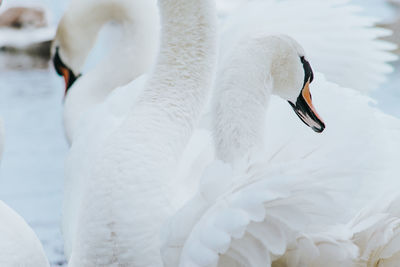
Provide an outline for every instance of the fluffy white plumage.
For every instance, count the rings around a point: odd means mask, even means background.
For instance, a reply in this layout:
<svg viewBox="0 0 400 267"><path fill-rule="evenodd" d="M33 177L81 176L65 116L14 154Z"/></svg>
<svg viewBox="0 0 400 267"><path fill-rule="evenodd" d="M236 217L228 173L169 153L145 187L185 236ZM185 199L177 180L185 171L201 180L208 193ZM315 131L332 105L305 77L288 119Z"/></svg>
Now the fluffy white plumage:
<svg viewBox="0 0 400 267"><path fill-rule="evenodd" d="M270 166L264 168L258 163L245 162L246 169L232 170L231 166L220 162L216 162L207 169L199 192L187 205L173 217L164 233L165 242L163 249L163 254L166 266L218 266L265 266L270 266L273 261L277 260L290 262L288 266L312 266L312 262L318 260L319 254L318 242L333 246L340 242L323 235L308 236L304 234L311 224L319 222L326 211L327 198L332 200L324 183L320 181L307 178L301 180L296 174L279 172L279 179L272 176L275 173ZM357 250L353 244L347 241L346 251L341 245L331 250L331 256L339 251L349 255L337 258L330 257L337 265L350 257L355 257ZM308 251L295 255L290 255L289 251L293 250L299 251L298 247L305 248L308 243ZM285 259L281 258L285 254Z"/></svg>
<svg viewBox="0 0 400 267"><path fill-rule="evenodd" d="M113 130L124 125L128 129L126 117L132 105L121 105L122 101L133 104L137 101L137 94L146 82L145 77L112 93L111 97L86 117L95 119L82 120L81 129L86 129L71 151L69 160L74 166L69 169L66 191L64 231L67 236L67 255L71 253L74 236L79 233L90 237L93 233L86 233L87 226L81 220L91 223L102 218L115 218L110 227L125 234L134 233L124 229L122 221L132 222L133 218L127 218L122 207L131 205L116 194L131 191L136 195L149 193L152 197L153 204L140 201L134 207L140 219L146 219L147 224L135 229L139 242L147 243L154 241L144 234L149 229L155 229L165 214L170 214L193 196L192 192L201 191L174 216L165 231L163 256L168 266L177 266L178 262L183 266L207 266L218 263L218 253L223 253L219 266L256 266L261 262L275 261L275 264L302 265L316 266L328 262L335 266L345 266L356 257L356 249L349 239L349 232L324 232L321 226L334 217L331 223L344 223L368 200L369 190L379 190L391 177L380 171L392 165L384 160L393 157L393 151L400 146L389 136L398 134L398 121L381 114L369 105L370 100L351 90L342 88L329 83L319 76L313 86L314 98L328 126L324 137L317 137L298 120L287 105L280 100L272 99L267 117L265 136L267 152L257 159L263 163L245 162L234 170L219 163L212 164L204 176L201 188L197 188L198 176L206 162L201 160L202 166L189 166L185 157L181 163L185 167L172 183L143 182L135 189L128 178L109 183L109 177L127 176L133 166L125 162L133 154L128 151L130 134L119 135ZM279 30L293 35L313 46L310 52L311 63L318 62L316 69L326 70L328 77L337 82L354 86L359 90L369 90L376 86L390 69L386 63L394 58L385 51L391 46L374 39L386 33L376 29L367 29L371 22L355 17L354 10L343 6L334 9L330 4L308 1L320 6L351 17L355 25L354 32L362 32L359 38L367 43L363 54L350 53L356 46L341 46L336 55L337 43L353 42L354 35L340 30L332 43L326 42L338 25L344 28L344 24L329 24L326 29L332 29L327 38L312 35L316 23L305 24L308 31L301 34L291 25ZM360 203L350 203L348 212L339 216L330 209L327 215L324 209L329 202L324 197L329 195L318 191L321 187L338 190L344 193L352 191ZM110 230L94 223L92 229L99 232L100 251ZM361 61L363 66L357 65L357 73L350 71L336 72L339 66L346 66ZM160 213L152 217L141 207L146 204L156 209ZM282 243L272 241L260 234L265 231L273 233ZM167 165L170 159L147 156L162 166ZM82 201L99 214L83 214ZM377 75L370 75L365 79L354 79L358 76L375 70ZM167 145L163 144L153 150L165 153ZM287 0L272 5L289 8ZM243 31L239 35L221 39L229 43L230 38L242 38ZM186 181L182 178L194 171L198 173ZM167 126L164 130L173 136L172 140L179 140ZM113 163L119 172L105 169ZM127 120L133 125L140 124L142 120ZM165 95L153 94L153 98L162 100ZM325 40L317 49L316 39ZM124 237L120 240L123 244L131 242ZM209 141L209 135L204 133L203 140ZM142 176L160 173L154 170ZM98 192L89 192L90 188L97 188ZM165 201L164 206L158 206L157 202ZM111 200L114 204L109 207L106 201ZM326 50L332 52L332 57L327 56ZM113 154L119 147L121 154ZM97 246L90 239L89 246ZM351 184L345 179L356 179ZM341 207L337 202L330 207ZM316 223L311 226L301 221ZM86 177L94 177L96 181L91 181ZM341 195L343 202L350 201ZM97 171L93 171L92 166L98 166ZM380 176L379 185L375 175ZM236 40L230 44L235 48ZM377 132L376 125L382 125ZM222 51L230 52L222 46ZM141 165L133 165L140 170ZM327 172L331 178L327 182ZM98 146L107 143L106 147ZM354 60L358 55L360 60Z"/></svg>
<svg viewBox="0 0 400 267"><path fill-rule="evenodd" d="M221 59L227 54L237 41L245 36L251 36L257 33L282 33L290 35L300 42L307 51L315 69L325 74L328 79L343 86L357 89L364 92L377 88L385 79L387 73L391 72L392 68L388 63L396 58L388 52L394 45L378 39L391 33L386 30L373 27L376 20L359 15L359 8L348 5L346 0L321 1L315 0L297 1L259 0L255 1L237 0L236 4L217 1L221 13L228 17L223 19L220 43ZM61 59L78 75L101 27L109 20L116 19L123 29L123 37L107 57L93 70L81 77L69 91L66 98L64 113L65 128L67 139L71 142L78 126L82 113L91 108L94 104L102 102L114 88L124 85L149 70L156 54L159 34L159 20L155 1L130 1L122 0L111 2L104 0L100 1L73 1L60 23L53 47L59 46ZM230 8L240 6L235 12ZM100 80L99 77L108 77Z"/></svg>
<svg viewBox="0 0 400 267"><path fill-rule="evenodd" d="M330 231L332 225L345 223L370 201L371 193L385 192L389 185L398 184L393 176L396 165L393 159L400 147L394 133L400 134L400 122L370 106L371 100L354 90L341 87L326 81L323 76L317 75L310 87L318 110L327 123L327 128L324 133L318 136L301 123L285 101L271 98L266 117L264 113L271 93L275 93L288 100L293 101L292 94L298 95L304 80L304 71L298 68L303 50L286 36L258 36L253 40L246 40L238 43L218 74L216 85L213 129L216 141L217 155L226 161L233 163L232 167L217 162L207 168L197 194L183 206L182 210L172 217L164 231L163 257L168 266L261 266L265 264L287 264L291 266L318 266L322 263L332 266L351 266L357 260L357 248L351 241L351 232L344 227L341 231ZM329 191L336 192L333 203L320 196ZM279 242L269 240L270 236L261 233L271 233ZM248 153L250 161L242 161Z"/></svg>
<svg viewBox="0 0 400 267"><path fill-rule="evenodd" d="M400 132L399 122L389 116L382 120L380 112L369 105L371 100L352 90L343 88L325 81L322 76L317 76L313 86L314 100L327 122L326 133L318 137L299 122L287 105L280 99L272 100L268 111L267 122L268 130L266 147L268 148L258 164L246 165L247 169L240 169L236 172L229 167L217 163L205 172L201 188L196 196L178 213L173 217L165 231L164 255L167 262L174 262L170 266L180 262L181 266L216 266L217 260L220 259L219 266L261 266L249 264L254 260L278 261L273 264L289 264L281 266L320 266L321 262L328 266L353 266L357 258L357 250L351 242L352 230L345 227L331 230L329 225L345 223L361 208L368 204L373 195L378 195L398 183L393 175L393 158L400 145L389 133ZM268 238L261 234L254 234L251 226L264 228L260 233L269 231L279 236L282 243L280 253L274 253L276 242L270 242L268 247ZM330 190L336 191L334 202L321 195ZM289 216L272 225L265 217L274 222L281 216ZM296 222L301 223L305 217L307 227L299 228ZM254 255L255 248L260 249L260 244L264 244L261 248L261 255ZM233 257L236 265L223 257ZM374 241L366 241L366 245L375 246ZM302 191L297 191L296 185L303 186ZM320 249L325 249L325 253L318 253ZM218 259L219 253L225 256ZM335 105L331 103L338 103L340 109ZM303 260L310 260L306 265ZM322 191L318 186L325 187ZM221 215L224 219L221 225Z"/></svg>
<svg viewBox="0 0 400 267"><path fill-rule="evenodd" d="M363 266L370 267L374 266L383 267L393 267L398 266L400 259L400 212L399 208L400 200L398 193L393 191L390 195L378 199L374 204L367 207L362 210L348 225L352 232L353 233L352 240L360 249L360 256L359 261Z"/></svg>
<svg viewBox="0 0 400 267"><path fill-rule="evenodd" d="M208 89L211 85L216 57L215 24L215 13L212 1L186 0L159 0L163 21L162 45L157 62L151 75L125 87L130 92L122 97L127 105L107 100L95 107L108 113L106 117L101 116L101 111L96 112L95 120L89 120L73 143L69 157L74 166L67 167L64 227L66 237L66 246L71 266L96 265L157 266L161 265L158 234L162 222L171 210L167 187L168 182L173 176L179 158L189 140L196 121L206 100ZM116 97L123 91L119 89L111 94ZM131 96L139 91L136 101ZM82 155L91 155L87 159L81 160Z"/></svg>
<svg viewBox="0 0 400 267"><path fill-rule="evenodd" d="M222 27L221 46L221 57L228 55L236 42L247 36L251 36L260 32L273 34L282 33L288 35L299 41L307 52L307 55L315 70L325 74L327 79L342 86L356 89L365 92L375 89L386 80L387 74L391 72L392 68L388 63L397 59L390 51L395 49L395 45L377 39L392 34L388 30L374 27L376 19L359 15L360 7L350 5L347 0L332 0L328 1L310 0L299 1L287 0L254 0L238 5L237 11L228 16Z"/></svg>

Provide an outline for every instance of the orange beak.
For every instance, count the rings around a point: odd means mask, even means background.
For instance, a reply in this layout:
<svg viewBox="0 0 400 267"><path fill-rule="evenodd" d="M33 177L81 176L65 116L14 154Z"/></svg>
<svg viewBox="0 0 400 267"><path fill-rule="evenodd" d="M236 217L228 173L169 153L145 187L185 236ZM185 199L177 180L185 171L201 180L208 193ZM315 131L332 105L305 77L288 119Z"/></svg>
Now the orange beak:
<svg viewBox="0 0 400 267"><path fill-rule="evenodd" d="M65 82L65 94L66 94L69 88L70 75L70 71L66 68L62 67L60 67L60 72L61 72Z"/></svg>
<svg viewBox="0 0 400 267"><path fill-rule="evenodd" d="M316 132L320 133L324 131L325 125L323 121L317 112L312 102L312 98L309 87L310 81L309 79L304 86L299 97L298 98L295 106L293 103L289 102L298 116L304 123L310 127Z"/></svg>
<svg viewBox="0 0 400 267"><path fill-rule="evenodd" d="M53 61L54 67L57 73L64 78L65 84L65 93L66 95L69 89L73 84L80 76L81 75L75 76L74 74L64 63L61 59L58 48L56 48L56 52L53 58Z"/></svg>

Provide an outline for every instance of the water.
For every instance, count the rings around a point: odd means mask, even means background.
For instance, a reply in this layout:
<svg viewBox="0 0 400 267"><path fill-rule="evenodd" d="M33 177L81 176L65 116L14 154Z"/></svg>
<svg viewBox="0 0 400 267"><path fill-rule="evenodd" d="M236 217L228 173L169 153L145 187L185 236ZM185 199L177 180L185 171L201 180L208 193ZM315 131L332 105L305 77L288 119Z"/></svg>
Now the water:
<svg viewBox="0 0 400 267"><path fill-rule="evenodd" d="M372 93L372 97L377 101L377 106L386 113L400 118L400 62L397 62L394 64L395 70L390 76L388 81L382 85L380 89Z"/></svg>
<svg viewBox="0 0 400 267"><path fill-rule="evenodd" d="M1 163L0 198L24 217L38 235L53 266L59 266L64 259L61 234L60 232L61 202L63 182L63 163L67 148L63 132L62 119L62 82L51 70L32 70L28 71L14 71L0 72L0 113L5 125L6 132L4 156Z"/></svg>

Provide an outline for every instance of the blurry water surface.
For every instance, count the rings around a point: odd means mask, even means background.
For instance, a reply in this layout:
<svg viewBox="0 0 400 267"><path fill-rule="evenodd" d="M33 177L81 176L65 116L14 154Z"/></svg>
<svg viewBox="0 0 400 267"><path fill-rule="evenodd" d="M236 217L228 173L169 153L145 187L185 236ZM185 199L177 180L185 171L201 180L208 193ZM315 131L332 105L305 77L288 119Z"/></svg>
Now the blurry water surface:
<svg viewBox="0 0 400 267"><path fill-rule="evenodd" d="M1 164L0 193L0 199L3 200L27 220L42 241L47 254L55 267L64 260L60 230L61 203L63 179L63 163L67 147L64 137L62 123L62 82L51 70L31 70L29 71L0 71L0 112L5 128L5 148Z"/></svg>
<svg viewBox="0 0 400 267"><path fill-rule="evenodd" d="M371 94L374 100L378 101L376 105L378 107L386 113L393 115L400 118L400 62L394 62L395 70L390 76L388 81L382 85L380 89L375 91Z"/></svg>

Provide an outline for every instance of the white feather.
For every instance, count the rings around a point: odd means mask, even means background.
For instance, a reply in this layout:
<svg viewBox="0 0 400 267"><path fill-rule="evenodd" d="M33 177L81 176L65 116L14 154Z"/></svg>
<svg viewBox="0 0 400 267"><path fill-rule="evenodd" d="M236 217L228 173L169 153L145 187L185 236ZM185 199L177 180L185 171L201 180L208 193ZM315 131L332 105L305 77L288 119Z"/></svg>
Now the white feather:
<svg viewBox="0 0 400 267"><path fill-rule="evenodd" d="M228 16L222 27L220 57L223 58L230 54L231 50L238 41L247 36L253 36L261 32L273 34L281 33L289 35L298 41L305 49L314 69L326 75L327 79L342 86L356 89L362 92L366 92L375 89L387 79L387 74L391 72L392 68L388 63L397 59L390 51L396 49L395 45L378 39L390 35L390 31L374 27L376 19L363 16L360 12L360 8L349 4L345 1L331 1L307 0L303 1L285 0L256 0L254 1L244 1L243 5L238 5L237 11Z"/></svg>

